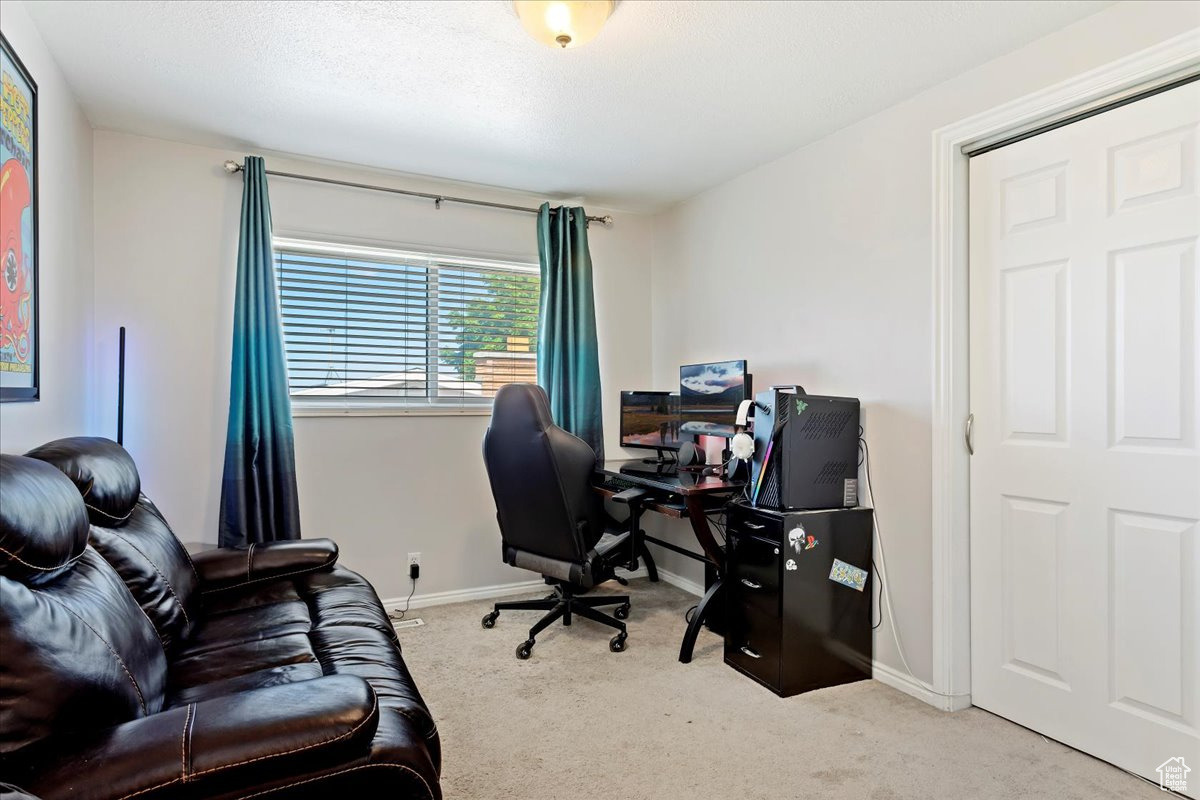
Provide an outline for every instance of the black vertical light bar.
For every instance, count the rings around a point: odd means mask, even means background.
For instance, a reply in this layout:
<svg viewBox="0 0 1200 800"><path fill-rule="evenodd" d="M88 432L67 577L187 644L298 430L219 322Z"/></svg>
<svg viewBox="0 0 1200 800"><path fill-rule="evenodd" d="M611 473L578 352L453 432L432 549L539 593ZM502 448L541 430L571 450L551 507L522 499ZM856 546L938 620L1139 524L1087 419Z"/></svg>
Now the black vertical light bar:
<svg viewBox="0 0 1200 800"><path fill-rule="evenodd" d="M119 329L118 381L117 433L116 437L117 443L123 445L125 372L126 330L122 325Z"/></svg>

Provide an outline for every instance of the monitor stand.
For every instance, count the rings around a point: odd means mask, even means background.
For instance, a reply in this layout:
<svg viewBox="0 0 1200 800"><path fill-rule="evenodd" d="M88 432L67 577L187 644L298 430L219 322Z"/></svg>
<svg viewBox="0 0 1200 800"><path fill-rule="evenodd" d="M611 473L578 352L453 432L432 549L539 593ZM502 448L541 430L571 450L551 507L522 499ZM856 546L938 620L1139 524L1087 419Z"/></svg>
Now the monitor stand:
<svg viewBox="0 0 1200 800"><path fill-rule="evenodd" d="M661 449L657 449L657 457L653 458L645 458L641 460L642 463L660 465L658 466L671 465L676 463L674 458L669 459L664 456L667 451Z"/></svg>

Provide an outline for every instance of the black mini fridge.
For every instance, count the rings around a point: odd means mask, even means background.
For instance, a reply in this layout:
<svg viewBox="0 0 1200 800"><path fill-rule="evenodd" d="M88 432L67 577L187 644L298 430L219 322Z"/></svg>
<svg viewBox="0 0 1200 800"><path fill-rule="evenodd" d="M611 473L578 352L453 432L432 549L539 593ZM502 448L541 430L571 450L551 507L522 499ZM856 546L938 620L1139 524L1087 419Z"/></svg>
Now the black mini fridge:
<svg viewBox="0 0 1200 800"><path fill-rule="evenodd" d="M738 502L729 509L727 535L725 662L783 697L872 677L872 514L868 508L797 511L773 511Z"/></svg>

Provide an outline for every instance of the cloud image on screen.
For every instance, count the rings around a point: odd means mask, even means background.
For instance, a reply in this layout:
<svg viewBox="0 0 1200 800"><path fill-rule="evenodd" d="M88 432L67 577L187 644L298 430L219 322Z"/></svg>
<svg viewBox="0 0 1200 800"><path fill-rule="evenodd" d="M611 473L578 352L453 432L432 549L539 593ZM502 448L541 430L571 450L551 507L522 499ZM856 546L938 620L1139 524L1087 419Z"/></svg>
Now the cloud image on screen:
<svg viewBox="0 0 1200 800"><path fill-rule="evenodd" d="M745 398L745 361L731 361L682 366L680 370L681 418L684 422L705 423L732 428L738 404Z"/></svg>

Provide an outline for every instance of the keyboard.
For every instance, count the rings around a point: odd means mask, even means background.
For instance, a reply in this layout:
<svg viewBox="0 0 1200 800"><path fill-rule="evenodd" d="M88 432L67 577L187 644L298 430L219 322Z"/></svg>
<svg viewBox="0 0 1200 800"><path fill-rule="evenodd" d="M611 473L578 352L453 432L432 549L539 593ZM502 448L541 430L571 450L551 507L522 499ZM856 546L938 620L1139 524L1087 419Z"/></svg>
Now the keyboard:
<svg viewBox="0 0 1200 800"><path fill-rule="evenodd" d="M639 485L629 480L615 477L608 477L598 486L605 490L617 493L633 488L638 488Z"/></svg>

